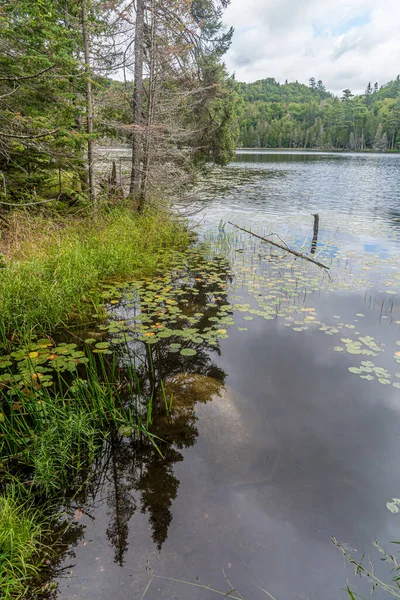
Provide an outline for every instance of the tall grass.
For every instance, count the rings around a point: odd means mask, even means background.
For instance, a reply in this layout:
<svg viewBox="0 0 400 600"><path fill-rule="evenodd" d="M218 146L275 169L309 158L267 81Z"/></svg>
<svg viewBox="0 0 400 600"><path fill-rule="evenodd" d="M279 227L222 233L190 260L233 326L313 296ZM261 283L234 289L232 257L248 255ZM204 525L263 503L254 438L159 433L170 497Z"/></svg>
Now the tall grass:
<svg viewBox="0 0 400 600"><path fill-rule="evenodd" d="M47 387L23 389L12 383L6 388L0 389L0 455L4 464L19 469L22 465L32 471L31 482L38 492L47 495L62 494L75 485L75 481L80 481L93 461L96 450L100 449L106 436L113 430L119 430L129 436L135 433L147 435L155 444L154 439L148 429L152 419L152 396L146 401L141 396L136 377L122 380L116 372L115 361L107 368L103 359L99 356L97 364L92 355L80 376L75 372L67 383L60 377L55 391Z"/></svg>
<svg viewBox="0 0 400 600"><path fill-rule="evenodd" d="M10 483L4 495L0 496L0 595L3 600L13 600L23 597L27 590L28 582L39 573L38 559L42 549L41 541L45 532L42 515L32 505L28 499L21 500L18 486Z"/></svg>
<svg viewBox="0 0 400 600"><path fill-rule="evenodd" d="M42 216L35 217L24 213L13 213L11 229L1 243L0 250L6 255L6 267L0 270L0 334L4 340L13 336L25 338L34 332L39 334L50 332L61 323L73 319L83 319L90 315L100 304L100 283L109 280L120 280L151 275L168 266L173 255L187 247L189 243L188 230L169 213L157 211L139 215L128 206L119 206L107 210L103 209L83 216L49 218Z"/></svg>
<svg viewBox="0 0 400 600"><path fill-rule="evenodd" d="M118 369L115 356L110 363L101 356L90 355L88 364L82 366L81 371L70 374L67 382L60 376L55 389L46 387L19 387L17 381L0 388L0 455L3 480L16 482L2 488L0 495L0 598L7 600L23 598L27 588L31 588L39 572L44 548L41 540L48 539L52 521L52 512L33 508L33 498L38 506L56 506L79 491L91 475L96 459L109 433L119 431L121 436L146 435L157 448L156 438L147 430L152 421L153 396L146 400L141 395L138 377L133 364L128 365L123 376Z"/></svg>

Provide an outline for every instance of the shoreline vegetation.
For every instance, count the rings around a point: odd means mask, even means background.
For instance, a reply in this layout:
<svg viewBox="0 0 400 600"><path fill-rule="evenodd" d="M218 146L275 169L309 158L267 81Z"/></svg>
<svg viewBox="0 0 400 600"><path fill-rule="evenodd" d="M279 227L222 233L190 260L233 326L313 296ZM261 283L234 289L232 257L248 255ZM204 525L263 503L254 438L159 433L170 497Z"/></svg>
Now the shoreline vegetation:
<svg viewBox="0 0 400 600"><path fill-rule="evenodd" d="M149 337L140 342L145 366L143 392L139 366L130 360L128 345L122 368L117 349L110 350L107 336L104 285L112 288L168 272L194 240L185 221L169 207L186 192L199 170L210 161L223 166L234 157L241 103L233 77L228 74L221 59L230 46L233 30L223 26L222 15L228 0L150 0L98 2L91 0L43 0L39 2L12 0L0 12L0 43L8 51L0 56L0 384L0 595L3 600L15 600L52 590L38 583L41 575L56 558L63 534L72 520L62 500L74 498L88 483L97 456L110 438L129 438L133 445L147 440L158 452L157 440L151 433L153 396L157 387L159 404L167 409L172 401L163 396L163 381L153 372ZM101 140L131 147L131 156L123 166L100 151ZM104 329L83 340L66 329L94 319ZM185 347L181 356L193 356L194 351ZM112 78L124 71L124 82Z"/></svg>
<svg viewBox="0 0 400 600"><path fill-rule="evenodd" d="M80 323L94 312L101 312L101 284L111 280L133 279L152 275L168 266L174 254L187 249L190 242L190 234L184 222L179 220L172 212L160 206L139 214L133 209L132 204L128 201L112 206L107 206L95 211L89 207L85 210L71 215L52 213L33 214L20 210L14 212L9 218L9 226L0 241L0 251L2 255L2 267L0 271L0 304L1 310L0 331L3 344L7 346L7 340L29 341L32 334L41 335L52 333L57 327L70 322Z"/></svg>
<svg viewBox="0 0 400 600"><path fill-rule="evenodd" d="M49 591L46 575L70 526L59 511L64 497L73 498L90 475L90 470L107 437L118 431L124 436L145 436L157 446L150 431L152 396L142 396L135 366L131 364L120 371L117 367L115 354L109 357L96 354L87 346L83 351L76 348L76 344L60 344L54 348L53 336L68 326L76 326L95 317L98 323L106 320L102 285L158 275L166 271L174 258L188 248L193 238L185 222L161 205L139 214L128 200L116 205L94 209L89 206L75 214L55 213L47 209L38 214L19 209L8 215L8 227L1 238L2 264L0 270L1 343L0 362L0 580L1 597L7 600L19 599L36 590ZM51 386L47 367L41 364L40 356L55 352L70 361L58 367L58 383ZM26 362L25 384L21 385L21 376L7 369L9 352Z"/></svg>
<svg viewBox="0 0 400 600"><path fill-rule="evenodd" d="M400 150L400 76L381 86L376 82L366 82L365 93L356 95L349 89L343 90L341 97L336 96L328 91L322 81L311 78L308 86L297 82L286 82L282 84L271 78L264 79L251 83L238 83L238 91L245 105L240 121L239 145L245 147L307 149L335 149L341 151L360 151L371 150L379 152Z"/></svg>
<svg viewBox="0 0 400 600"><path fill-rule="evenodd" d="M218 289L219 300L211 309L218 312L200 338L195 325L203 314L195 312L197 289L193 289L192 314L177 307L178 301L170 295L172 277L161 278L190 250L194 237L185 221L170 209L174 199L184 196L199 171L209 162L224 167L234 158L237 145L287 147L292 151L325 146L354 150L399 148L400 110L398 104L399 81L355 98L348 89L341 100L332 97L319 83L279 85L268 79L266 84L238 84L227 71L222 60L231 43L233 30L223 26L223 12L230 0L151 0L96 2L92 0L15 0L5 3L0 14L0 42L7 51L0 56L0 398L0 595L3 600L17 600L53 591L48 576L74 520L79 522L81 507L71 509L71 503L90 482L103 448L110 440L128 438L133 445L145 442L162 456L158 443L164 441L152 432L153 400L158 400L158 410L166 420L173 404L152 361L151 342L176 336L175 324L182 318L190 325L166 351L179 353L180 360L193 359L197 351L189 346L191 338L211 349L226 335L225 325L231 323L225 298L224 264L201 266L202 278L210 277L210 288ZM113 294L126 283L154 277L138 303L138 287L132 287L131 300L142 318L140 343L143 375L129 353L128 336L117 323L108 328L104 286ZM131 148L128 168L100 151L102 140ZM93 321L104 325L84 339L66 330ZM121 335L117 344L126 349L123 359L105 338L113 332ZM162 314L153 314L161 302Z"/></svg>

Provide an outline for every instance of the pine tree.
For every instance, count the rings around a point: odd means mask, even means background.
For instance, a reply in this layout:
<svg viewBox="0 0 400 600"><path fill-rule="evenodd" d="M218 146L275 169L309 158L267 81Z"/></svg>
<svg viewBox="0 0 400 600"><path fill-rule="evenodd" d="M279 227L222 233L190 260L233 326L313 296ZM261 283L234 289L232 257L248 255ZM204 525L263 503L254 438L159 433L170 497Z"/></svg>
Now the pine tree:
<svg viewBox="0 0 400 600"><path fill-rule="evenodd" d="M347 101L354 97L350 89L344 89L343 92L342 101Z"/></svg>

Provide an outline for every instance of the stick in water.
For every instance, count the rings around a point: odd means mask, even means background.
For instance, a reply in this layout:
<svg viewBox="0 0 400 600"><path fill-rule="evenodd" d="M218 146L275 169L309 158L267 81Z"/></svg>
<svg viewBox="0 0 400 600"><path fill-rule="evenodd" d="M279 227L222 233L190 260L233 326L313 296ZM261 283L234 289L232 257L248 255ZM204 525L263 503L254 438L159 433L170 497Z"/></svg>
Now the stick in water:
<svg viewBox="0 0 400 600"><path fill-rule="evenodd" d="M328 270L331 268L324 264L313 259L303 254L289 248L276 243L253 232L228 221L228 223L236 228L245 232L259 239L279 248L296 256L297 257L302 258L324 269Z"/></svg>

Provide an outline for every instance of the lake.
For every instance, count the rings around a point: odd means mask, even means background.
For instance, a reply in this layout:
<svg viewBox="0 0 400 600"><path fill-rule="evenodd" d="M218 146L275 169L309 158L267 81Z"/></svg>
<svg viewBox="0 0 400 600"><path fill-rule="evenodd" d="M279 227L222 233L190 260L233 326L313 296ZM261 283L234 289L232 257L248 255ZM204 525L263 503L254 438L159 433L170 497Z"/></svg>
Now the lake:
<svg viewBox="0 0 400 600"><path fill-rule="evenodd" d="M162 456L150 442L110 437L87 488L72 503L71 511L81 507L54 573L59 600L182 599L206 600L227 594L253 600L334 600L347 597L346 584L365 595L369 591L331 541L331 535L358 558L371 556L378 572L389 574L372 543L400 539L399 519L385 505L400 494L400 221L400 155L238 151L236 162L224 169L214 169L198 185L195 202L186 203L194 230L214 248L207 261L201 261L195 253L185 279L143 283L140 288L123 287L118 303L107 306L114 321L135 322L138 292L141 296L141 315L165 302L173 308L169 324L187 318L189 352L180 353L180 343L170 344L177 332L171 329L143 354L133 341L118 350L122 369L129 351L149 370L141 385L150 385L152 376L164 381L165 389L154 412L153 431L161 440ZM229 225L228 220L325 263L329 271L295 257ZM182 280L191 292L189 298L167 297L172 287L179 289ZM318 238L313 240L314 212L320 215ZM171 410L164 409L162 398L171 399Z"/></svg>

